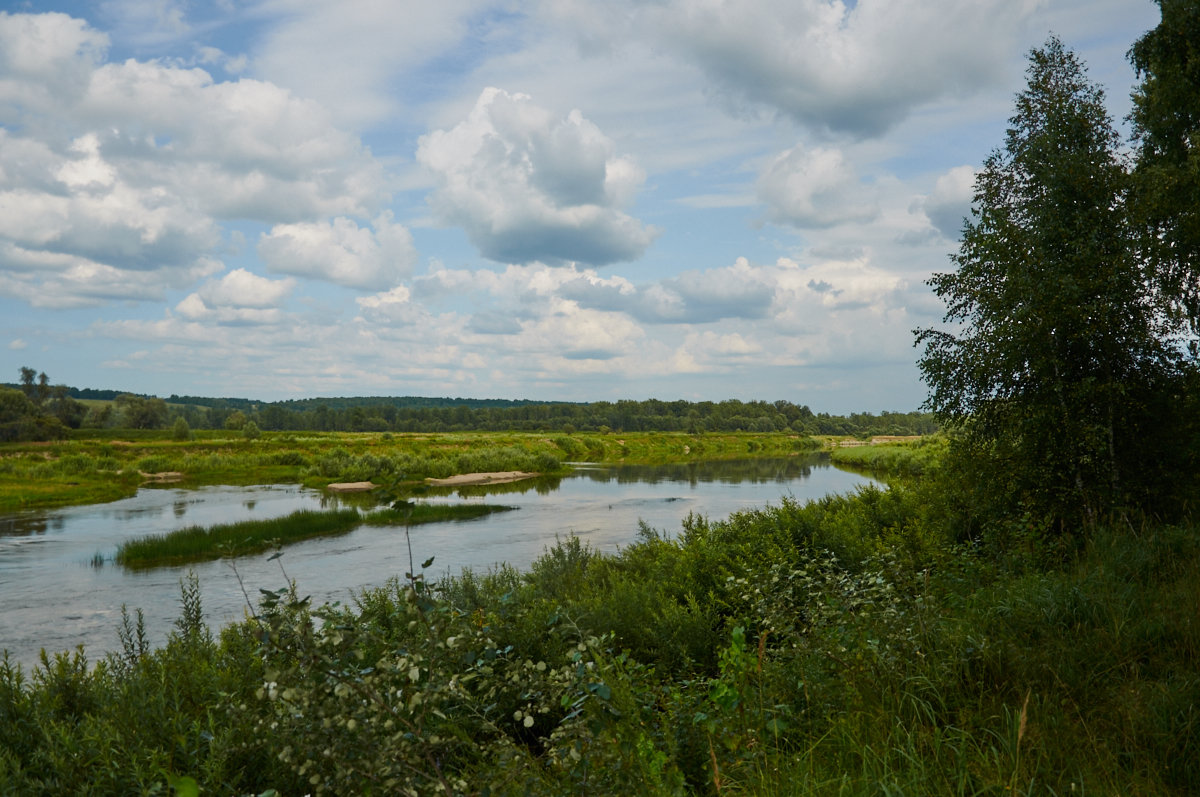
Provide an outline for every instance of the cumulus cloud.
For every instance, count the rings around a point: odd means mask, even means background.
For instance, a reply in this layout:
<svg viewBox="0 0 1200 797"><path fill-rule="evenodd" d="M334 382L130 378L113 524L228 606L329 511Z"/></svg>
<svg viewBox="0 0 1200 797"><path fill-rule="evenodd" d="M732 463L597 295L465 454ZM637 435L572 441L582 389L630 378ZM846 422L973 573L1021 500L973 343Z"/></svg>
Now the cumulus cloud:
<svg viewBox="0 0 1200 797"><path fill-rule="evenodd" d="M28 250L0 241L0 295L12 296L38 308L58 309L94 306L119 301L152 301L164 299L166 289L182 289L222 267L203 256L184 266L152 269L135 273L74 256Z"/></svg>
<svg viewBox="0 0 1200 797"><path fill-rule="evenodd" d="M222 246L224 220L241 219L271 223L302 223L315 218L376 213L385 193L380 166L356 137L337 129L326 110L263 81L215 82L205 70L180 68L165 62L105 62L108 39L82 21L59 14L0 14L0 246L0 290L40 306L82 306L110 299L151 300L210 271L204 261ZM170 3L143 8L172 20Z"/></svg>
<svg viewBox="0 0 1200 797"><path fill-rule="evenodd" d="M210 280L175 306L176 313L190 321L213 321L224 324L260 324L277 323L283 315L277 305L283 301L294 288L294 280L270 280L240 268L228 273L218 280Z"/></svg>
<svg viewBox="0 0 1200 797"><path fill-rule="evenodd" d="M417 258L411 235L404 226L392 223L390 214L383 214L374 222L374 229L358 226L352 219L341 217L328 221L277 225L260 239L257 251L271 271L319 279L362 290L381 290L393 285L401 278L408 276Z"/></svg>
<svg viewBox="0 0 1200 797"><path fill-rule="evenodd" d="M263 308L275 306L291 293L295 283L292 279L272 280L254 274L242 268L238 268L228 273L219 280L212 280L201 287L197 293L209 306L225 306Z"/></svg>
<svg viewBox="0 0 1200 797"><path fill-rule="evenodd" d="M870 221L878 215L879 207L866 187L862 185L840 150L824 148L808 148L798 145L777 155L762 172L757 183L757 195L767 206L770 219L775 222L802 228L830 227L842 223Z"/></svg>
<svg viewBox="0 0 1200 797"><path fill-rule="evenodd" d="M109 43L107 36L90 28L86 22L60 13L30 15L0 12L0 122L7 124L32 122L38 113L78 100L87 90L94 66L103 59Z"/></svg>
<svg viewBox="0 0 1200 797"><path fill-rule="evenodd" d="M374 0L340 0L336 4L313 3L308 0L273 0L259 10L276 17L257 48L252 62L255 74L314 100L354 124L368 126L396 112L396 87L389 82L396 75L412 75L424 63L435 58L479 28L471 27L492 3L488 0L441 0L435 3L393 3ZM472 41L475 56L489 41Z"/></svg>
<svg viewBox="0 0 1200 797"><path fill-rule="evenodd" d="M588 42L642 40L686 58L709 75L713 97L735 112L766 107L812 127L864 136L878 135L906 117L914 108L946 96L965 93L996 80L1015 47L1023 23L1037 9L1041 0L859 0L853 3L840 0L748 0L699 3L687 0L646 3L605 3L600 12L587 0L558 0L553 5L560 20L575 27Z"/></svg>
<svg viewBox="0 0 1200 797"><path fill-rule="evenodd" d="M529 96L486 88L466 119L451 129L434 131L421 138L417 158L435 177L438 184L428 201L442 224L460 226L485 256L498 262L560 264L570 262L599 265L638 258L654 238L655 232L624 212L645 175L630 159L615 155L613 142L576 110L561 119L535 104Z"/></svg>
<svg viewBox="0 0 1200 797"><path fill-rule="evenodd" d="M972 166L958 166L938 178L930 195L923 200L921 207L932 225L947 239L956 240L960 237L964 220L970 214L974 191L975 171Z"/></svg>
<svg viewBox="0 0 1200 797"><path fill-rule="evenodd" d="M656 283L636 286L623 278L600 279L593 273L585 273L561 287L561 295L587 308L624 312L641 322L661 324L703 324L725 319L758 319L766 317L773 302L775 289L773 277L760 268L753 266L744 258L738 258L733 266L699 271L688 271Z"/></svg>

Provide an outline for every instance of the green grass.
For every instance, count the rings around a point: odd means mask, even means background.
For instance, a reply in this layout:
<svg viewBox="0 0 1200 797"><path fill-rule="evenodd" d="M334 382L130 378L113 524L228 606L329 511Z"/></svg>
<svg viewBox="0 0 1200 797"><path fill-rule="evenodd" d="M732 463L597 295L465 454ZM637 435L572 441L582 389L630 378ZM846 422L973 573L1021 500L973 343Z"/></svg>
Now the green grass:
<svg viewBox="0 0 1200 797"><path fill-rule="evenodd" d="M208 527L194 526L161 535L149 535L126 542L120 546L115 557L117 563L131 569L171 566L215 559L231 555L247 555L315 537L343 534L363 525L380 526L407 525L472 519L513 507L481 505L435 505L417 504L408 512L391 509L375 510L364 514L355 509L317 511L301 510L283 517L261 520L257 519Z"/></svg>
<svg viewBox="0 0 1200 797"><path fill-rule="evenodd" d="M869 473L883 478L892 477L912 477L928 475L937 464L945 448L945 438L940 435L931 435L917 440L831 448L831 460L840 466Z"/></svg>
<svg viewBox="0 0 1200 797"><path fill-rule="evenodd" d="M582 459L609 463L652 464L792 455L820 447L812 438L788 434L716 433L693 435L678 433L638 433L598 435L519 433L414 434L266 432L259 440L246 441L239 433L213 429L197 432L191 441L174 441L170 430L80 430L67 441L0 445L0 512L116 500L133 495L145 480L138 472L176 471L182 474L181 485L300 483L317 489L333 482L372 480L381 484L403 479L416 484L427 477L442 478L462 473L517 470L553 476L570 472L564 462Z"/></svg>
<svg viewBox="0 0 1200 797"><path fill-rule="evenodd" d="M192 526L161 535L149 535L125 542L118 549L115 560L120 565L135 569L183 564L220 558L226 555L244 555L268 550L274 546L316 537L347 533L362 524L362 517L356 509L323 511L301 510L280 518L250 520L208 527Z"/></svg>
<svg viewBox="0 0 1200 797"><path fill-rule="evenodd" d="M30 677L0 661L0 780L15 794L168 792L168 776L191 776L206 790L234 793L388 793L808 795L1194 794L1200 778L1200 524L1127 524L1097 529L1067 557L1049 562L1035 550L1014 549L997 558L982 547L961 544L937 507L941 488L924 481L803 504L790 501L717 519L690 517L670 539L648 530L617 555L600 554L572 537L554 543L526 572L504 567L426 584L419 576L366 590L347 605L313 607L299 591L265 589L255 617L212 636L201 624L198 585L184 586L180 621L164 648L150 649L129 619L120 635L122 650L91 669L81 653L49 655Z"/></svg>

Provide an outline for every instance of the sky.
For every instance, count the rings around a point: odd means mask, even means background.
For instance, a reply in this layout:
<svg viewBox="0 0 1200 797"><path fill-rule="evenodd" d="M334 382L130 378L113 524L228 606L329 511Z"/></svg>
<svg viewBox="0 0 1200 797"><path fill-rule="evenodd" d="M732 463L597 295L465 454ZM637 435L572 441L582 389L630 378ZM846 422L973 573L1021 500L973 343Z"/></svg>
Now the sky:
<svg viewBox="0 0 1200 797"><path fill-rule="evenodd" d="M1136 78L1125 56L1131 43L1160 19L1152 0L374 0L106 0L78 2L0 2L0 382L16 382L22 365L46 372L52 383L160 395L233 396L267 401L321 396L404 395L576 401L782 399L834 414L916 410L927 394L915 364L913 329L940 325L945 310L925 280L947 269L971 201L974 170L1002 143L1031 50L1056 34L1083 59L1122 132Z"/></svg>

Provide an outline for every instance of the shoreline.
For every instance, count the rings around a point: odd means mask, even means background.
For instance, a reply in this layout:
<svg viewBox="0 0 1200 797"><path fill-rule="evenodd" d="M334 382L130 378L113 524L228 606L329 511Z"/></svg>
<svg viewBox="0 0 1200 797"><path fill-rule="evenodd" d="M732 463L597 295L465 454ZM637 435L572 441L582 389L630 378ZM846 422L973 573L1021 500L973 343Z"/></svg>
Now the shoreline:
<svg viewBox="0 0 1200 797"><path fill-rule="evenodd" d="M466 486L496 484L511 482L537 477L538 473L518 471L503 471L499 472L460 474L443 479L428 478L424 481L431 486Z"/></svg>

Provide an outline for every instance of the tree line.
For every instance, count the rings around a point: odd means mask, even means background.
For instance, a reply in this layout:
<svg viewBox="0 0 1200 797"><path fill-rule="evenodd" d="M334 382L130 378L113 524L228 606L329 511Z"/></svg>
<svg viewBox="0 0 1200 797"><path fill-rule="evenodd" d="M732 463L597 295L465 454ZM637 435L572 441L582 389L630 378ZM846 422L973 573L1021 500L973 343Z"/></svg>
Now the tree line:
<svg viewBox="0 0 1200 797"><path fill-rule="evenodd" d="M172 395L169 399L113 391L111 400L89 406L71 396L88 393L61 385L50 386L44 373L36 380L32 368L23 368L20 389L0 389L0 440L41 440L65 437L70 429L203 429L345 432L435 432L524 431L614 433L646 431L691 433L718 432L790 433L808 435L914 435L935 432L939 425L930 412L852 413L844 416L813 412L808 406L785 401L700 401L627 400L580 403L405 397L349 397L271 402Z"/></svg>

